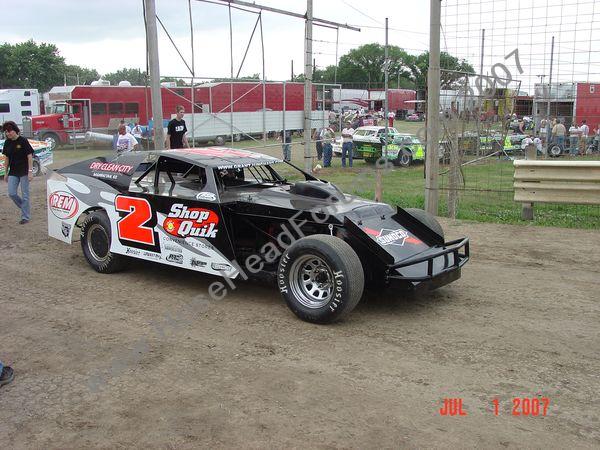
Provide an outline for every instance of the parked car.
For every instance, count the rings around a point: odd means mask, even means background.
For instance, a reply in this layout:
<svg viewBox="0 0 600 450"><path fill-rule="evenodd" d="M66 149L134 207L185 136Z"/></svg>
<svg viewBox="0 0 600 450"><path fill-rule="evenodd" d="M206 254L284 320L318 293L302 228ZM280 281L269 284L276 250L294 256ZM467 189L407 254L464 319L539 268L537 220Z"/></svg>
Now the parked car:
<svg viewBox="0 0 600 450"><path fill-rule="evenodd" d="M424 114L414 113L407 116L406 116L405 120L408 121L418 122L419 121L424 121L425 119Z"/></svg>
<svg viewBox="0 0 600 450"><path fill-rule="evenodd" d="M33 172L33 176L39 176L42 172L42 168L53 163L53 147L50 142L28 139L34 151L32 168ZM0 177L5 175L4 159L0 154ZM5 140L0 139L0 153L1 155Z"/></svg>
<svg viewBox="0 0 600 450"><path fill-rule="evenodd" d="M126 267L131 257L224 277L228 284L218 282L220 295L234 279L254 277L272 280L291 310L301 319L312 322L327 323L340 319L350 312L360 300L365 286L396 286L392 293L398 295L401 289L433 289L458 279L462 268L469 258L469 242L467 238L445 242L443 229L434 217L421 210L397 208L342 193L336 186L302 171L291 164L267 155L225 148L196 148L125 153L112 160L101 157L80 162L51 173L47 180L48 234L68 244L79 234L83 254L92 268L101 273L115 272Z"/></svg>
<svg viewBox="0 0 600 450"><path fill-rule="evenodd" d="M424 161L425 157L425 148L417 136L408 134L399 133L393 136L392 143L387 145L387 157L396 165L404 167L408 167L415 161Z"/></svg>
<svg viewBox="0 0 600 450"><path fill-rule="evenodd" d="M370 163L374 163L377 159L381 157L382 141L382 137L384 139L386 127L384 126L364 126L358 128L353 135L353 143L357 153ZM392 138L399 132L394 128L390 127L388 130L389 137Z"/></svg>

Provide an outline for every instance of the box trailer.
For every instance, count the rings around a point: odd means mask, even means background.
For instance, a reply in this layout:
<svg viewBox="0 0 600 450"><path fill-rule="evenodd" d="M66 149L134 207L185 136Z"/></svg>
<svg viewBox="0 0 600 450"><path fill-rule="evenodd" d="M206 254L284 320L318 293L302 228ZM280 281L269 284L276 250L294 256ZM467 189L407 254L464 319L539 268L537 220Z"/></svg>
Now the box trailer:
<svg viewBox="0 0 600 450"><path fill-rule="evenodd" d="M35 116L40 114L40 96L37 89L0 89L0 123L7 121L14 121L21 129L23 125L23 117L28 117Z"/></svg>

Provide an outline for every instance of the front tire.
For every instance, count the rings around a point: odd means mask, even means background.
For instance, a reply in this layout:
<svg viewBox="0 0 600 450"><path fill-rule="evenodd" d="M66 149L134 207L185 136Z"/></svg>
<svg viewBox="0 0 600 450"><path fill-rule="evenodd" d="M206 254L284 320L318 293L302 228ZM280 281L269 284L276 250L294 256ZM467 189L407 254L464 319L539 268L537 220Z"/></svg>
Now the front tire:
<svg viewBox="0 0 600 450"><path fill-rule="evenodd" d="M41 140L47 142L50 147L51 151L54 151L59 144L60 144L60 140L58 136L54 133L45 133L41 138Z"/></svg>
<svg viewBox="0 0 600 450"><path fill-rule="evenodd" d="M435 232L443 238L445 238L444 231L441 225L437 219L431 214L421 209L415 208L405 208L404 210L420 221L430 229Z"/></svg>
<svg viewBox="0 0 600 450"><path fill-rule="evenodd" d="M111 252L110 250L111 242L111 228L109 218L105 211L94 211L84 221L81 227L81 244L83 253L90 266L99 273L111 273L119 271L124 267L125 257Z"/></svg>
<svg viewBox="0 0 600 450"><path fill-rule="evenodd" d="M292 244L281 257L277 273L278 287L289 308L301 319L309 322L325 324L339 320L352 311L361 299L364 286L364 275L361 263L356 253L346 242L339 238L327 235L313 235L299 240Z"/></svg>

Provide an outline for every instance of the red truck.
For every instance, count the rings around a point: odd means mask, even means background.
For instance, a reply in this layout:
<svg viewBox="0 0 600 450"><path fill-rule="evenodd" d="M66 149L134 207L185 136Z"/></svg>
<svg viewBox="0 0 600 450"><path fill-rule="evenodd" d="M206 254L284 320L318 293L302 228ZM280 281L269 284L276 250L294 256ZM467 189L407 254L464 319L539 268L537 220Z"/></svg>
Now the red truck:
<svg viewBox="0 0 600 450"><path fill-rule="evenodd" d="M151 92L149 87L134 86L77 85L53 87L47 95L49 102L47 114L33 116L28 124L24 125L24 135L40 140L50 140L55 145L70 143L74 140L83 140L86 131L91 131L110 134L116 130L121 120L146 126L151 116ZM304 85L300 83L285 83L285 103L283 97L284 83L265 83L265 102L263 107L263 90L261 82L241 82L233 83L233 106L231 110L231 83L218 82L196 86L194 94L194 113L212 115L231 112L284 111L303 111ZM192 92L190 87L175 87L161 88L163 115L166 120L175 114L175 107L181 104L186 108L186 112L191 113ZM245 133L243 129L236 128L236 133Z"/></svg>

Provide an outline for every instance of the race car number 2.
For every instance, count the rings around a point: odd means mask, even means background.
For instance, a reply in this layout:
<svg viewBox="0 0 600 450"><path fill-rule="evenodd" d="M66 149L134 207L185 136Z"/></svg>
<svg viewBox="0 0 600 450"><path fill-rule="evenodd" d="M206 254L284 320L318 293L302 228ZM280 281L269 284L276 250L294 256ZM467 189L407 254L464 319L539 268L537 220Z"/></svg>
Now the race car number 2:
<svg viewBox="0 0 600 450"><path fill-rule="evenodd" d="M118 235L120 239L136 242L142 244L155 245L155 234L152 226L147 226L153 217L151 206L147 200L142 198L122 196L118 196L115 200L115 207L116 211L127 214L117 222Z"/></svg>

